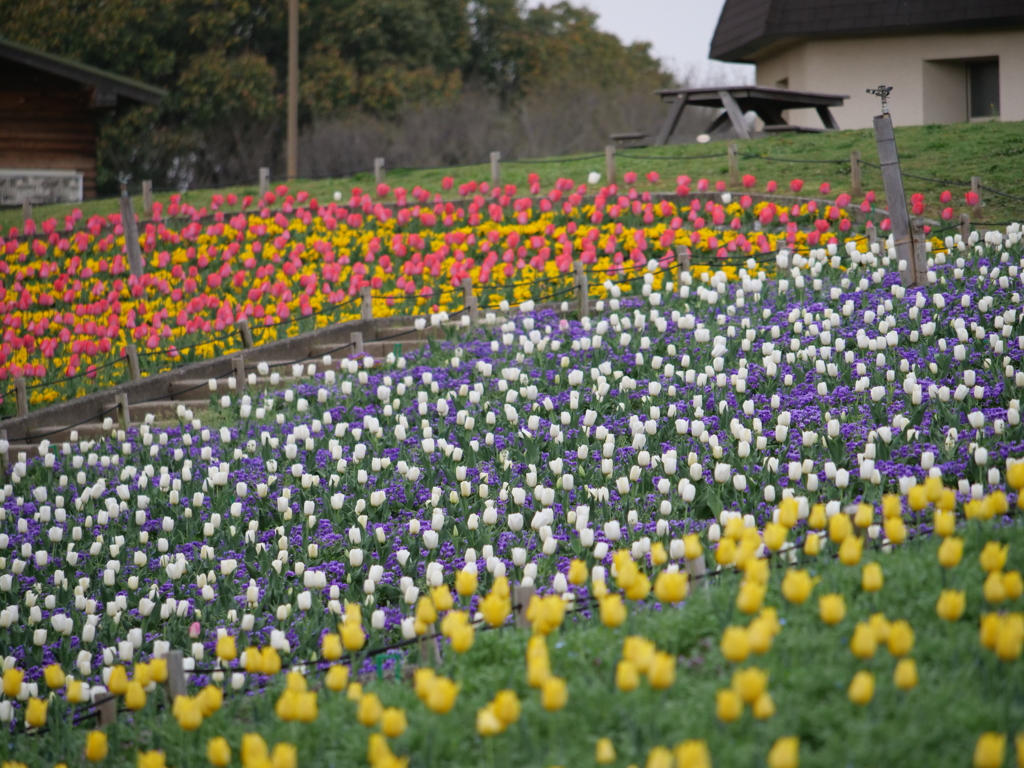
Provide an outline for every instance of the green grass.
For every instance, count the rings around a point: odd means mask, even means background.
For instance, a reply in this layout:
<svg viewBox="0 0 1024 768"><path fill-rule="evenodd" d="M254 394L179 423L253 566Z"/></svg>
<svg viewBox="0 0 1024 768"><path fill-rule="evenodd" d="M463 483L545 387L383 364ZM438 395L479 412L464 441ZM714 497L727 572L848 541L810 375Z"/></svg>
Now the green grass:
<svg viewBox="0 0 1024 768"><path fill-rule="evenodd" d="M860 591L860 567L848 567L826 557L804 564L822 578L808 602L796 607L780 598L781 570L773 570L767 604L776 607L783 626L771 651L737 666L724 660L716 644L724 626L748 621L733 608L737 579L731 574L709 589L697 589L683 608L634 611L624 625L611 631L591 619L571 620L548 638L552 672L570 681L567 708L551 714L541 709L537 692L525 687L524 662L528 631L512 629L477 633L475 646L461 658L446 650L441 672L463 683L455 709L445 717L432 714L417 700L408 681L368 680L365 690L377 692L385 705L406 708L410 729L391 744L398 755L412 755L411 766L593 766L596 739L608 735L620 754L615 765L644 764L649 748L694 737L708 740L716 766L764 766L768 749L779 735L798 735L801 740L801 766L969 766L977 736L991 730L1013 733L1024 726L1024 677L1020 660L1005 665L978 644L978 623L984 610L978 552L991 537L1011 544L1007 569L1024 566L1024 529L1019 524L999 529L974 522L963 533L967 542L962 563L943 577L935 555L939 540L924 536L891 554L866 553L863 562L878 560L885 571L885 588L871 596ZM355 705L341 695L321 690L319 717L314 724L281 723L273 714L273 704L284 683L279 677L268 696L229 696L222 710L185 738L167 713L155 714L156 693L133 725L122 719L111 733L110 766L135 765L135 749L164 748L169 766L205 765L205 742L215 735L226 735L236 755L242 733L258 730L270 744L288 740L298 745L300 766L362 765L369 731L355 721ZM895 662L882 643L873 659L857 661L847 647L854 625L878 610L891 620L908 619L917 635L912 654L918 665L921 683L911 692L898 691L891 680ZM679 658L676 683L666 692L652 691L645 682L633 693L617 693L612 680L624 637L640 633ZM766 722L755 721L748 707L741 721L724 726L715 719L715 691L728 686L734 669L752 665L768 670L777 714ZM475 713L502 688L515 688L524 703L521 721L487 744L474 731ZM14 757L42 767L80 754L85 732L77 729L64 750L51 736L16 739ZM952 625L936 618L935 603L943 585L967 590L967 614ZM817 597L831 591L846 595L848 617L834 628L823 625L817 615ZM863 668L876 674L875 700L863 708L848 702L846 691L853 674Z"/></svg>
<svg viewBox="0 0 1024 768"><path fill-rule="evenodd" d="M895 128L903 172L944 180L970 183L971 176L981 176L982 184L1024 198L1020 169L1024 156L1024 122L987 122ZM739 171L757 176L757 191L773 178L786 193L792 177L805 180L804 195L816 195L821 181L832 183L832 196L850 189L848 158L852 150L859 150L863 161L877 164L877 151L872 130L855 130L830 133L782 135L738 142L741 153L805 160L844 159L846 164L824 165L741 158ZM685 160L689 156L725 153L726 143L718 142L706 145L679 145L620 151L617 163L619 175L632 170L642 175L653 169L661 174L661 183L652 186L642 179L638 187L674 191L676 176L686 173L694 179L728 180L727 158ZM516 184L522 194L526 191L528 174L536 171L545 190L560 176L582 182L590 171L605 172L603 156L578 155L539 162L503 162L502 182ZM387 183L411 189L417 185L439 192L441 178L450 174L456 181L453 196L462 181L490 179L489 165L429 170L388 170ZM352 187L373 188L372 172L336 179L297 179L290 188L304 189L323 203L332 199L334 191L341 191L347 200ZM1024 203L983 192L985 221L1007 221L1024 219ZM941 209L937 198L944 186L908 178L904 182L907 194L924 192L929 204L926 215L936 219ZM85 216L119 211L117 199L103 199L79 204ZM76 205L35 206L34 215L38 221L53 216L62 220ZM872 190L884 201L880 171L862 167L863 189ZM0 230L21 225L21 209L0 211ZM208 204L213 190L198 189L187 193L182 198L197 207ZM258 194L258 183L215 191L240 195ZM958 213L963 207L963 187L950 187ZM141 212L142 201L140 196L133 198L136 212ZM171 193L160 193L154 198L166 202Z"/></svg>

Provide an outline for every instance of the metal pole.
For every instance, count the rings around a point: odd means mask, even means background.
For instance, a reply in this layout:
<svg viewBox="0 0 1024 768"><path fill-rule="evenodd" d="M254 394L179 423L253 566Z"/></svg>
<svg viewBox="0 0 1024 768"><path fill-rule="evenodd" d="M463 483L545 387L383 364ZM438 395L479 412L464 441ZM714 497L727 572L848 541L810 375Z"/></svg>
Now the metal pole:
<svg viewBox="0 0 1024 768"><path fill-rule="evenodd" d="M606 145L606 183L610 185L616 183L616 150L615 145Z"/></svg>
<svg viewBox="0 0 1024 768"><path fill-rule="evenodd" d="M874 117L874 127L879 157L894 244L904 286L912 285L914 281L913 245L910 229L910 224L896 144L890 116L887 114Z"/></svg>
<svg viewBox="0 0 1024 768"><path fill-rule="evenodd" d="M850 155L851 173L851 194L856 197L863 195L862 186L860 156L859 150L853 150Z"/></svg>
<svg viewBox="0 0 1024 768"><path fill-rule="evenodd" d="M286 175L289 180L296 179L298 172L298 121L299 79L299 0L288 0L288 7L289 17L288 24L288 82L287 105L287 126Z"/></svg>

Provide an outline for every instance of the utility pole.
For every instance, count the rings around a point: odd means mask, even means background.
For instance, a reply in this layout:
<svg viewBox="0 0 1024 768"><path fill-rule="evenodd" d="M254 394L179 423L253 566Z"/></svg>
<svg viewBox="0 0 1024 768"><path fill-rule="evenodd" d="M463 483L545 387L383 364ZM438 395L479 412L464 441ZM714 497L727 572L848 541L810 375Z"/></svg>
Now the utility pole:
<svg viewBox="0 0 1024 768"><path fill-rule="evenodd" d="M286 176L289 181L297 177L298 153L298 102L299 80L299 0L288 0L288 63L287 108L286 165Z"/></svg>

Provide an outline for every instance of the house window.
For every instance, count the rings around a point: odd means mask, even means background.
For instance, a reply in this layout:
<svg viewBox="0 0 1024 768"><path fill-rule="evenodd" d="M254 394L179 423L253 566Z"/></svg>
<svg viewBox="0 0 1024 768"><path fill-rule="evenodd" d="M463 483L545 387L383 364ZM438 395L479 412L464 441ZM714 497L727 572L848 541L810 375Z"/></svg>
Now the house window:
<svg viewBox="0 0 1024 768"><path fill-rule="evenodd" d="M1000 108L999 93L999 61L995 60L968 62L969 102L971 119L998 117Z"/></svg>

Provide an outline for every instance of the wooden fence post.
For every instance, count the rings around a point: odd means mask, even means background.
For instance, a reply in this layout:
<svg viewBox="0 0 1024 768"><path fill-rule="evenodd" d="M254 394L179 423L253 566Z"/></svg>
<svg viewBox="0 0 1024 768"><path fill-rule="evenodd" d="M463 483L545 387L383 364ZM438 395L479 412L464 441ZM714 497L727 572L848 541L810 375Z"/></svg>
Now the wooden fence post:
<svg viewBox="0 0 1024 768"><path fill-rule="evenodd" d="M967 242L971 232L971 219L969 213L960 213L960 221L959 225L961 238L965 244Z"/></svg>
<svg viewBox="0 0 1024 768"><path fill-rule="evenodd" d="M126 356L128 364L129 378L133 382L141 380L141 374L137 348L136 344L128 344L126 347Z"/></svg>
<svg viewBox="0 0 1024 768"><path fill-rule="evenodd" d="M262 198L270 188L270 167L260 167L259 172L259 181L260 197Z"/></svg>
<svg viewBox="0 0 1024 768"><path fill-rule="evenodd" d="M364 352L364 342L362 333L353 331L350 335L350 341L354 346L354 355L362 355Z"/></svg>
<svg viewBox="0 0 1024 768"><path fill-rule="evenodd" d="M890 215L891 229L903 286L913 285L914 279L913 246L905 194L891 118L887 113L874 118L874 127L887 203Z"/></svg>
<svg viewBox="0 0 1024 768"><path fill-rule="evenodd" d="M981 183L981 176L971 176L971 191L977 195L977 203L971 208L971 215L976 218L981 218L982 214Z"/></svg>
<svg viewBox="0 0 1024 768"><path fill-rule="evenodd" d="M924 229L924 223L922 218L915 218L912 224L912 233L914 249L914 284L918 286L927 286L927 251L925 246L927 238Z"/></svg>
<svg viewBox="0 0 1024 768"><path fill-rule="evenodd" d="M513 588L513 607L515 615L515 626L518 628L530 628L531 622L526 618L527 609L531 600L535 593L535 588L518 585Z"/></svg>
<svg viewBox="0 0 1024 768"><path fill-rule="evenodd" d="M26 381L22 375L14 378L16 402L16 411L18 416L27 416L29 409Z"/></svg>
<svg viewBox="0 0 1024 768"><path fill-rule="evenodd" d="M606 146L606 183L610 185L616 183L616 148L614 144Z"/></svg>
<svg viewBox="0 0 1024 768"><path fill-rule="evenodd" d="M113 695L106 695L96 702L97 716L98 714L97 725L101 728L111 725L116 722L117 716L117 707L118 697Z"/></svg>
<svg viewBox="0 0 1024 768"><path fill-rule="evenodd" d="M6 479L9 475L9 445L0 450L0 478ZM0 440L7 442L7 431L4 429L0 431Z"/></svg>
<svg viewBox="0 0 1024 768"><path fill-rule="evenodd" d="M122 392L117 395L118 416L120 425L123 431L127 431L131 425L130 413L127 393Z"/></svg>
<svg viewBox="0 0 1024 768"><path fill-rule="evenodd" d="M167 656L167 668L168 676L165 684L169 700L172 704L178 696L182 696L186 695L186 684L183 659L183 652L179 650L171 650Z"/></svg>
<svg viewBox="0 0 1024 768"><path fill-rule="evenodd" d="M683 272L690 272L691 264L691 260L690 253L685 246L677 246L676 251L676 291L682 284L682 276Z"/></svg>
<svg viewBox="0 0 1024 768"><path fill-rule="evenodd" d="M736 143L729 143L728 148L729 180L730 187L734 188L738 187L740 183L739 170L739 166L738 147Z"/></svg>
<svg viewBox="0 0 1024 768"><path fill-rule="evenodd" d="M153 207L152 180L143 180L142 183L143 211L146 216L151 216Z"/></svg>
<svg viewBox="0 0 1024 768"><path fill-rule="evenodd" d="M469 316L471 325L476 325L478 321L478 304L477 299L473 291L473 284L471 278L464 278L461 283L464 294L464 305Z"/></svg>
<svg viewBox="0 0 1024 768"><path fill-rule="evenodd" d="M254 345L253 337L246 316L236 321L235 325L241 335L243 348L248 349L252 349Z"/></svg>
<svg viewBox="0 0 1024 768"><path fill-rule="evenodd" d="M497 151L492 151L490 154L491 180L492 186L499 186L501 182L500 177L500 167L501 153Z"/></svg>
<svg viewBox="0 0 1024 768"><path fill-rule="evenodd" d="M121 222L125 239L125 245L131 274L136 277L142 277L144 266L139 242L138 229L132 202L127 190L127 185L122 185L120 204Z"/></svg>
<svg viewBox="0 0 1024 768"><path fill-rule="evenodd" d="M589 290L588 279L582 261L575 261L575 288L576 286L580 318L589 316Z"/></svg>
<svg viewBox="0 0 1024 768"><path fill-rule="evenodd" d="M32 220L32 202L28 199L24 199L22 205L23 221L27 221Z"/></svg>
<svg viewBox="0 0 1024 768"><path fill-rule="evenodd" d="M236 380L236 391L240 392L244 391L246 384L245 361L243 355L239 355L233 358L233 363L234 373Z"/></svg>
<svg viewBox="0 0 1024 768"><path fill-rule="evenodd" d="M869 248L870 248L878 243L877 229L872 221L866 224L866 232Z"/></svg>
<svg viewBox="0 0 1024 768"><path fill-rule="evenodd" d="M707 565L703 555L699 557L685 560L685 569L690 579L691 587L696 582L700 582L702 586L707 586Z"/></svg>
<svg viewBox="0 0 1024 768"><path fill-rule="evenodd" d="M860 153L857 149L850 152L851 178L851 195L857 198L863 194L861 172Z"/></svg>
<svg viewBox="0 0 1024 768"><path fill-rule="evenodd" d="M421 663L426 666L435 667L439 666L442 662L438 636L436 630L436 624L431 623L426 632L418 638L418 647Z"/></svg>
<svg viewBox="0 0 1024 768"><path fill-rule="evenodd" d="M384 182L385 178L385 158L381 157L374 158L374 176L376 185Z"/></svg>
<svg viewBox="0 0 1024 768"><path fill-rule="evenodd" d="M370 286L364 286L360 289L361 305L361 319L365 321L373 319L373 309L371 289Z"/></svg>

